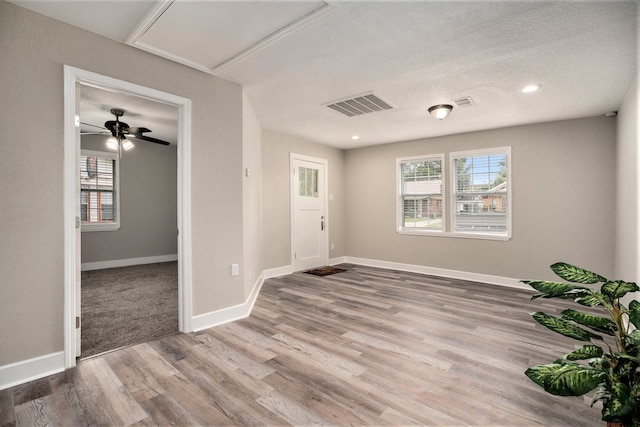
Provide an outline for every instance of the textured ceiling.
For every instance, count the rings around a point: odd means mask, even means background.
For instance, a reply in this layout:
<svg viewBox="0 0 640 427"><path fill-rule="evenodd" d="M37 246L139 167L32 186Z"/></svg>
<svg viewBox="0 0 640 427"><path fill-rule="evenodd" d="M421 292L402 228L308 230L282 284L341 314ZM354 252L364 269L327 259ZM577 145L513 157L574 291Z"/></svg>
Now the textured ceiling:
<svg viewBox="0 0 640 427"><path fill-rule="evenodd" d="M293 20L314 7L307 2L274 2L279 7L261 8L270 1L208 2L177 2L31 1L15 0L14 3L77 26L185 63L188 57L194 67L243 85L263 128L297 136L342 148L347 148L546 121L602 115L617 110L626 91L638 71L638 2L634 1L534 1L475 1L471 2L417 1L333 1L331 12L297 26L294 21L281 36L243 53L247 36L262 37L253 24L256 15L281 28L283 7ZM373 91L398 108L349 118L326 107L326 103ZM189 36L180 31L196 8L201 16L197 22L216 23L215 11L225 10L225 38L211 36L220 28L194 27ZM455 108L447 120L439 122L428 116L427 107L470 95L475 105ZM235 49L241 58L220 70L211 58L232 56ZM530 95L519 91L529 83L540 83L543 89ZM353 141L351 135L359 135L360 139Z"/></svg>

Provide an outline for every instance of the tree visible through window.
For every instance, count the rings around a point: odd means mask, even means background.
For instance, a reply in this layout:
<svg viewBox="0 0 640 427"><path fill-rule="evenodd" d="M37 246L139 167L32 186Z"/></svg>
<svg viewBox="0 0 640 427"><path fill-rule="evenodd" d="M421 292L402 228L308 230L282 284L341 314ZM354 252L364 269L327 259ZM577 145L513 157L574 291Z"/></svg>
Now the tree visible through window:
<svg viewBox="0 0 640 427"><path fill-rule="evenodd" d="M113 229L119 225L117 182L117 174L118 168L116 156L109 153L83 151L80 157L80 188L81 222L84 231L88 231L104 229ZM112 227L102 227L106 224ZM95 225L102 225L98 227L91 227Z"/></svg>
<svg viewBox="0 0 640 427"><path fill-rule="evenodd" d="M452 232L483 233L506 235L510 234L508 168L510 151L508 147L489 150L481 150L463 153L451 153L452 166L454 171L453 217Z"/></svg>

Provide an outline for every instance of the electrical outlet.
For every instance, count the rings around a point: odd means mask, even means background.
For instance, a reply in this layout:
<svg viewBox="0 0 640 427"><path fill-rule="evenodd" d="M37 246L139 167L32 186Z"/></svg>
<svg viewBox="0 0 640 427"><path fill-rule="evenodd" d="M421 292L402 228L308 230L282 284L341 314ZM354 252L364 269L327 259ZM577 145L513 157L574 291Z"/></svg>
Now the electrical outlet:
<svg viewBox="0 0 640 427"><path fill-rule="evenodd" d="M238 264L232 264L231 267L231 276L238 276L239 274L239 268Z"/></svg>
<svg viewBox="0 0 640 427"><path fill-rule="evenodd" d="M334 250L335 248L334 243L331 243L330 246L330 250Z"/></svg>

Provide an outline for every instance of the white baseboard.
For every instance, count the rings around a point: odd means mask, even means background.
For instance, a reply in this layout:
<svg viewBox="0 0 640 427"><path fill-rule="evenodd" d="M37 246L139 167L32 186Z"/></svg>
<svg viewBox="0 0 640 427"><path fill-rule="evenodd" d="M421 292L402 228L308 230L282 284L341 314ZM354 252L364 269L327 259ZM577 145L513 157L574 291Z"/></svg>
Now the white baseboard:
<svg viewBox="0 0 640 427"><path fill-rule="evenodd" d="M14 386L38 379L64 371L65 367L64 360L64 352L60 351L55 353L21 361L7 365L0 366L0 390L6 389Z"/></svg>
<svg viewBox="0 0 640 427"><path fill-rule="evenodd" d="M344 257L338 257L329 259L328 261L328 265L335 265L343 263L344 263L348 262L346 261L347 257L343 256Z"/></svg>
<svg viewBox="0 0 640 427"><path fill-rule="evenodd" d="M192 330L195 332L241 319L249 316L257 298L265 278L264 271L257 279L249 296L245 302L238 305L192 317L191 324Z"/></svg>
<svg viewBox="0 0 640 427"><path fill-rule="evenodd" d="M169 255L165 255L135 258L103 261L99 262L83 263L81 265L81 271L87 271L111 268L124 267L138 265L157 263L177 261L178 259L178 254L171 254Z"/></svg>
<svg viewBox="0 0 640 427"><path fill-rule="evenodd" d="M285 266L276 268L268 269L263 271L263 275L265 279L282 276L293 273L293 269L291 265L287 265L289 266Z"/></svg>
<svg viewBox="0 0 640 427"><path fill-rule="evenodd" d="M424 274L455 279L465 280L527 290L531 290L531 288L523 284L517 279L499 276L454 270L418 265L409 264L378 260L346 256L329 259L328 265L334 265L347 263L415 273ZM293 273L292 265L276 268L270 269L263 272L265 279Z"/></svg>
<svg viewBox="0 0 640 427"><path fill-rule="evenodd" d="M344 262L353 264L417 273L431 275L449 278L472 281L529 290L532 288L520 283L519 279L469 272L416 265L377 260L352 257L346 257Z"/></svg>

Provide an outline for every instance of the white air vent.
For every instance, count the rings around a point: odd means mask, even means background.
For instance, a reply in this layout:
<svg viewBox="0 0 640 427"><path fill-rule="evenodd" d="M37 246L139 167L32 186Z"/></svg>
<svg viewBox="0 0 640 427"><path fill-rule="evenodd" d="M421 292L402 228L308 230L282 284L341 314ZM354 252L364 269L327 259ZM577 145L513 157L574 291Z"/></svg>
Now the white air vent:
<svg viewBox="0 0 640 427"><path fill-rule="evenodd" d="M453 100L457 107L467 107L475 105L471 97L469 96L465 96L467 97L463 97L456 99Z"/></svg>
<svg viewBox="0 0 640 427"><path fill-rule="evenodd" d="M379 96L371 92L357 96L351 97L325 104L323 105L349 117L385 110L397 108Z"/></svg>

